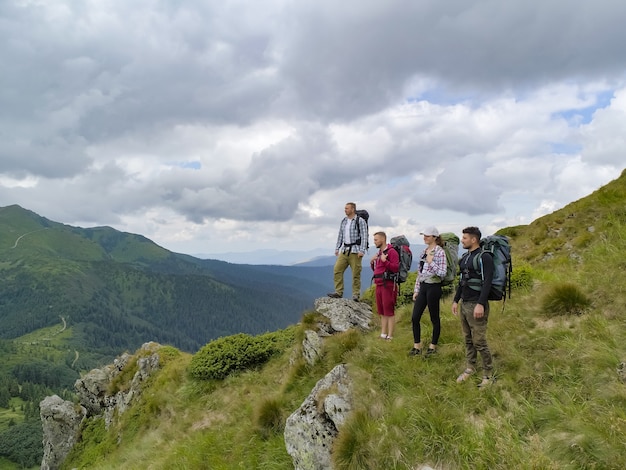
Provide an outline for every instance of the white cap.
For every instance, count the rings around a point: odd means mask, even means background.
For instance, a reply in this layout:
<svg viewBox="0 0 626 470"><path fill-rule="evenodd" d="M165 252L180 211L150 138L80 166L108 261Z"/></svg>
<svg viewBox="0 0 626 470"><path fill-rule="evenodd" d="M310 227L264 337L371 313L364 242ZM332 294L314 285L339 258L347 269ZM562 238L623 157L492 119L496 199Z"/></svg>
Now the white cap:
<svg viewBox="0 0 626 470"><path fill-rule="evenodd" d="M420 232L421 235L432 236L439 236L439 232L436 227L432 226L428 226L424 231Z"/></svg>

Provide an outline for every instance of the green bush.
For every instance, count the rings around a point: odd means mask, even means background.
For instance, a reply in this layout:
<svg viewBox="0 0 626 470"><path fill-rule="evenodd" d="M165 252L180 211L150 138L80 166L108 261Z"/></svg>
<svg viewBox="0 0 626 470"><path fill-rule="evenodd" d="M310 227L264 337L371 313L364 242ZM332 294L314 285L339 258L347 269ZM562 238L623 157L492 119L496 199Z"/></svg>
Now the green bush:
<svg viewBox="0 0 626 470"><path fill-rule="evenodd" d="M215 379L220 380L225 378L233 372L249 369L264 363L274 354L280 350L275 333L255 337L247 334L240 333L235 335L220 338L209 343L199 350L193 357L190 364L190 373L195 379L208 380Z"/></svg>
<svg viewBox="0 0 626 470"><path fill-rule="evenodd" d="M571 283L562 283L553 286L547 294L543 297L542 304L543 312L552 315L582 314L590 304L590 300L584 293L579 286Z"/></svg>

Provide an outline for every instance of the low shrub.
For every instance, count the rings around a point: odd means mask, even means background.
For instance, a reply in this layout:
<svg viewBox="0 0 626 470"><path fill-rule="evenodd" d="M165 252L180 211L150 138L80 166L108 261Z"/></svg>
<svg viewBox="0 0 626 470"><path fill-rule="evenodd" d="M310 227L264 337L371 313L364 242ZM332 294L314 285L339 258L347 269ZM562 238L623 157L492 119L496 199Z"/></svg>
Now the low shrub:
<svg viewBox="0 0 626 470"><path fill-rule="evenodd" d="M552 315L582 314L589 306L591 302L578 285L570 283L561 283L551 287L548 293L543 297L542 304L543 312Z"/></svg>
<svg viewBox="0 0 626 470"><path fill-rule="evenodd" d="M255 421L260 433L263 438L267 439L282 432L284 428L285 418L281 401L275 398L266 398L261 402L256 410Z"/></svg>
<svg viewBox="0 0 626 470"><path fill-rule="evenodd" d="M190 364L190 373L193 378L204 380L223 379L233 372L249 369L263 364L274 354L280 350L279 345L275 340L277 335L273 333L256 337L241 333L235 335L219 338L209 343L199 350L193 357Z"/></svg>
<svg viewBox="0 0 626 470"><path fill-rule="evenodd" d="M531 287L533 282L533 273L532 269L529 265L515 266L511 275L511 288L520 288L527 289Z"/></svg>

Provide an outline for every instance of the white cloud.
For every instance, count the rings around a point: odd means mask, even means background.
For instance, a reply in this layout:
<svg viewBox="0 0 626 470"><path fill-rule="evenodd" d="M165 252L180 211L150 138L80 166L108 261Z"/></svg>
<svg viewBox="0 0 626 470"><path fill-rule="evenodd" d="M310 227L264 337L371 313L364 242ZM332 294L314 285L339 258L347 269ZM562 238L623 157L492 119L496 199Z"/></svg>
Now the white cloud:
<svg viewBox="0 0 626 470"><path fill-rule="evenodd" d="M257 5L235 0L223 3L127 1L43 2L13 0L0 4L0 59L5 66L0 77L0 205L18 203L49 218L70 224L105 225L144 235L169 248L188 253L247 250L256 247L295 249L333 246L344 203L352 200L371 211L373 227L418 237L419 230L430 223L449 231L477 224L485 231L525 222L585 195L617 176L624 166L626 114L626 34L621 22L626 6L612 0L499 3L492 0L436 2L331 2L299 3L277 0Z"/></svg>

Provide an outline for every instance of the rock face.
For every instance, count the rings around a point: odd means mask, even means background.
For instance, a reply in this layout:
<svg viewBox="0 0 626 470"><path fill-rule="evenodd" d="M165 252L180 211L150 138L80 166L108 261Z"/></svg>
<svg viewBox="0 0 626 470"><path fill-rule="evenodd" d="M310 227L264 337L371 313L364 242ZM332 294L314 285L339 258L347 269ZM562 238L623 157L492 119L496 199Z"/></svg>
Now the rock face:
<svg viewBox="0 0 626 470"><path fill-rule="evenodd" d="M315 308L316 312L329 319L329 323L319 322L316 331L312 330L306 330L304 339L302 345L302 352L304 358L308 364L312 365L323 355L323 338L330 336L338 332L343 332L355 328L365 332L370 330L370 323L373 314L371 308L365 303L344 299L324 298L320 298L315 301Z"/></svg>
<svg viewBox="0 0 626 470"><path fill-rule="evenodd" d="M285 444L288 452L292 457L295 469L306 470L331 468L331 451L334 440L352 408L352 383L348 375L345 365L338 365L321 380L317 384L303 404L287 420L284 433ZM320 298L315 301L315 311L327 318L330 322L319 322L316 331L311 329L305 331L305 337L302 343L302 355L308 364L313 365L323 356L323 339L336 333L356 329L369 332L373 312L367 304L346 299Z"/></svg>
<svg viewBox="0 0 626 470"><path fill-rule="evenodd" d="M322 353L322 346L323 348L322 340L318 333L312 330L305 330L305 338L303 341L303 354L304 358L308 364L312 365L321 357Z"/></svg>
<svg viewBox="0 0 626 470"><path fill-rule="evenodd" d="M111 424L114 416L124 413L133 400L140 394L144 383L159 366L160 361L158 352L162 345L152 342L143 344L137 353L136 370L129 383L119 384L122 389L116 390L111 383L128 367L132 367L133 356L125 354L115 359L114 363L99 369L94 369L76 381L75 388L80 404L79 409L71 402L65 401L57 396L47 397L40 403L44 435L43 439L44 453L41 466L42 470L56 470L66 457L79 436L80 427L84 418L103 416L107 429Z"/></svg>
<svg viewBox="0 0 626 470"><path fill-rule="evenodd" d="M342 332L350 329L357 328L363 331L370 331L370 322L372 318L372 311L368 304L347 299L319 298L315 301L315 310L329 319L332 327L337 332Z"/></svg>
<svg viewBox="0 0 626 470"><path fill-rule="evenodd" d="M84 407L75 405L71 402L62 399L56 395L44 398L40 405L40 416L42 421L44 452L41 468L43 470L52 470L57 469L67 456L78 439L80 427L82 421L86 415L87 411Z"/></svg>
<svg viewBox="0 0 626 470"><path fill-rule="evenodd" d="M333 442L351 409L352 397L352 383L345 365L340 364L319 381L302 404L299 409L290 415L286 422L284 437L287 451L292 458L295 470L326 470L332 468L331 453Z"/></svg>

